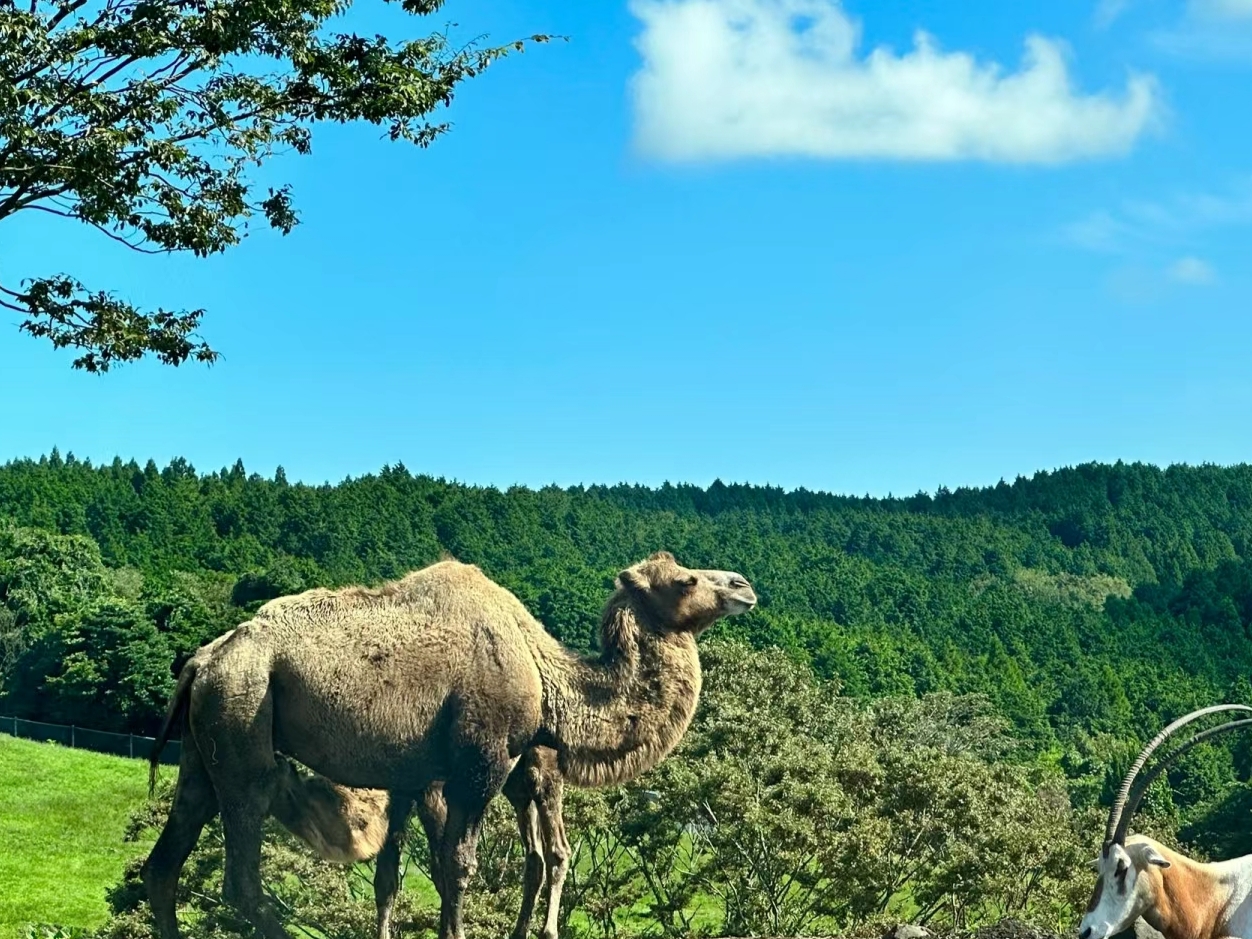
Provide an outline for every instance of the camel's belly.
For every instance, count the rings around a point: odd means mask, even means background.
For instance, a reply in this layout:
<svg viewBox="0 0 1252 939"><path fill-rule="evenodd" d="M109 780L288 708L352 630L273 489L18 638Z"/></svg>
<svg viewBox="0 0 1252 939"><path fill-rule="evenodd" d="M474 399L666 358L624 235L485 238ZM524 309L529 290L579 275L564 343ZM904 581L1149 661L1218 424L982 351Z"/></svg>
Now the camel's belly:
<svg viewBox="0 0 1252 939"><path fill-rule="evenodd" d="M346 785L386 789L401 784L418 788L447 772L444 756L455 720L447 693L434 697L402 693L392 681L361 681L358 676L347 676L338 682L311 682L303 675L276 676L274 684L274 741L276 749L290 755L316 771Z"/></svg>
<svg viewBox="0 0 1252 939"><path fill-rule="evenodd" d="M439 742L429 739L415 740L407 746L391 741L376 741L361 737L353 738L348 745L336 744L335 738L312 735L303 728L294 728L288 733L276 726L275 749L294 758L314 771L338 783L352 787L419 792L433 780L445 778L451 770Z"/></svg>
<svg viewBox="0 0 1252 939"><path fill-rule="evenodd" d="M423 682L401 681L389 672L345 676L339 680L312 682L300 674L274 675L274 747L336 782L355 787L419 791L432 781L479 774L484 765L501 764L516 758L537 732L540 712L538 699L530 696L484 696L478 687L469 687L436 669Z"/></svg>

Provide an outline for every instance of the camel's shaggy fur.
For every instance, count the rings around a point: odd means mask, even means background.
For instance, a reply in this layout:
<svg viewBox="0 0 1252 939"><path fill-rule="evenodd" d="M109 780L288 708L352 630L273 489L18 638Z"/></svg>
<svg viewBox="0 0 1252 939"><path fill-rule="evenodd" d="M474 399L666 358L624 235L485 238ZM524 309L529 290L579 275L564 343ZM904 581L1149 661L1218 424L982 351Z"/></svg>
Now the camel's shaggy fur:
<svg viewBox="0 0 1252 939"><path fill-rule="evenodd" d="M180 677L163 736L181 716L186 728L172 815L142 870L162 939L177 939L174 898L178 875L204 824L220 809L226 841L225 897L271 939L287 935L261 898L259 867L261 821L272 813L321 851L357 858L376 844L382 793L355 795L350 790L387 790L389 829L379 860L392 854L411 805L419 800L436 855L442 904L440 937L460 939L462 894L475 866L475 847L483 812L528 751L550 747L561 776L578 785L599 785L632 778L661 760L682 737L695 710L701 679L695 637L719 618L750 610L757 598L745 579L733 572L688 570L663 551L623 571L601 620L602 654L591 660L573 655L548 635L515 597L472 566L446 560L376 589L315 590L269 602L248 622L196 655ZM303 778L276 751L298 760L324 779ZM381 912L389 888L375 882Z"/></svg>
<svg viewBox="0 0 1252 939"><path fill-rule="evenodd" d="M347 864L368 860L378 855L387 839L389 796L385 790L353 789L337 785L322 776L302 774L286 759L279 755L280 779L278 790L270 807L271 814L290 831L298 836L324 859Z"/></svg>

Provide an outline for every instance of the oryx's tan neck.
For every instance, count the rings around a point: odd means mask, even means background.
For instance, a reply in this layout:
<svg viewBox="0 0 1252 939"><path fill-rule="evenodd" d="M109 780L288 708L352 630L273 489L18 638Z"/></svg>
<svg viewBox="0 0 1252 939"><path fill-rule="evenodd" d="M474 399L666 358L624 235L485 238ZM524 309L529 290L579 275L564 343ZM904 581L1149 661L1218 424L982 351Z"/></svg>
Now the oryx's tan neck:
<svg viewBox="0 0 1252 939"><path fill-rule="evenodd" d="M1154 901L1144 913L1143 918L1168 939L1223 939L1229 935L1229 916L1235 884L1223 869L1226 865L1202 864L1159 845L1158 850L1171 863L1169 868L1150 866L1144 875L1149 877Z"/></svg>

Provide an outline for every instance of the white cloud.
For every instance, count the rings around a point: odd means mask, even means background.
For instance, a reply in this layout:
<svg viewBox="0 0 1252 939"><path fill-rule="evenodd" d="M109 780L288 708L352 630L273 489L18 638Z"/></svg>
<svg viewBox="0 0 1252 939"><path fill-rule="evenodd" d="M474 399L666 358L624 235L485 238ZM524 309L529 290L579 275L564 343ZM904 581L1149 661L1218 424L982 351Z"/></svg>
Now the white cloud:
<svg viewBox="0 0 1252 939"><path fill-rule="evenodd" d="M1187 285L1204 286L1213 284L1216 279L1216 273L1211 264L1199 258L1189 256L1181 258L1169 267L1168 274L1173 281Z"/></svg>
<svg viewBox="0 0 1252 939"><path fill-rule="evenodd" d="M636 43L644 61L632 82L638 147L650 156L678 161L777 156L1054 163L1126 153L1160 115L1162 103L1153 77L1132 74L1121 92L1089 94L1073 88L1061 44L1039 36L1028 36L1021 68L1007 73L995 63L981 63L967 53L941 51L930 36L918 32L913 50L899 55L884 47L859 55L860 26L833 0L632 0L632 10L644 27Z"/></svg>

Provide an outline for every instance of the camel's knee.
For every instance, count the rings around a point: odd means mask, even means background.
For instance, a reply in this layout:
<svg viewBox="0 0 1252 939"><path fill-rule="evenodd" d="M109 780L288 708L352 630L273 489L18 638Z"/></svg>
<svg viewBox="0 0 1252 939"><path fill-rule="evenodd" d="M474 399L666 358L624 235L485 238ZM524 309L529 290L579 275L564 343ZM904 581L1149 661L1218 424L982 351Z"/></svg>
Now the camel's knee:
<svg viewBox="0 0 1252 939"><path fill-rule="evenodd" d="M172 892L168 889L173 879L154 862L151 853L140 867L139 875L150 901L154 904L164 901L167 894Z"/></svg>
<svg viewBox="0 0 1252 939"><path fill-rule="evenodd" d="M537 851L532 851L527 853L524 864L524 875L525 883L533 885L537 889L542 885L545 875L545 860L542 854Z"/></svg>
<svg viewBox="0 0 1252 939"><path fill-rule="evenodd" d="M569 849L562 847L556 847L549 851L547 859L548 875L555 881L563 880L568 870L569 862Z"/></svg>
<svg viewBox="0 0 1252 939"><path fill-rule="evenodd" d="M385 907L389 907L399 889L399 867L400 857L398 847L389 843L380 854L376 862L374 881L374 890L377 907L381 910Z"/></svg>
<svg viewBox="0 0 1252 939"><path fill-rule="evenodd" d="M178 939L179 935L176 916L176 877L170 877L168 872L153 864L151 856L141 866L139 874L156 924L158 936L162 939Z"/></svg>
<svg viewBox="0 0 1252 939"><path fill-rule="evenodd" d="M261 893L259 889L253 889L247 878L226 878L223 884L222 895L225 902L250 919L260 905Z"/></svg>
<svg viewBox="0 0 1252 939"><path fill-rule="evenodd" d="M222 895L226 902L250 919L259 909L263 896L262 886L259 871L247 868L241 870L238 866L231 864L228 856L226 869L223 879Z"/></svg>
<svg viewBox="0 0 1252 939"><path fill-rule="evenodd" d="M451 860L451 869L448 873L451 884L461 890L465 889L476 873L478 865L475 846L467 843L460 843L453 849Z"/></svg>

